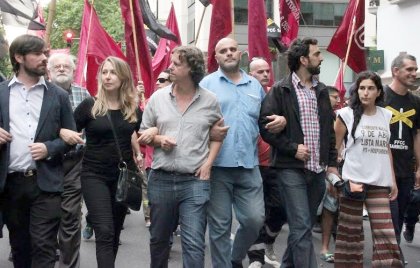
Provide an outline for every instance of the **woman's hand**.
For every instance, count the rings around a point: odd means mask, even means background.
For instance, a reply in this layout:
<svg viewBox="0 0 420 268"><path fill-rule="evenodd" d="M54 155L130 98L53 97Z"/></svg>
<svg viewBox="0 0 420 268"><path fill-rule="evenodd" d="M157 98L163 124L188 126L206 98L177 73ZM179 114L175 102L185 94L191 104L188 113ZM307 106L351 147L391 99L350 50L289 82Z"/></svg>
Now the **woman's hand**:
<svg viewBox="0 0 420 268"><path fill-rule="evenodd" d="M62 140L66 143L70 145L80 144L84 144L85 143L83 139L80 137L84 134L82 132L80 133L67 129L62 128L60 131L59 135Z"/></svg>
<svg viewBox="0 0 420 268"><path fill-rule="evenodd" d="M391 188L390 194L389 195L389 199L392 201L396 199L398 195L398 189L396 184L394 183L392 187Z"/></svg>
<svg viewBox="0 0 420 268"><path fill-rule="evenodd" d="M138 132L139 138L137 139L137 143L138 142L141 144L147 145L153 142L154 137L158 134L158 130L157 127L153 127L146 130Z"/></svg>
<svg viewBox="0 0 420 268"><path fill-rule="evenodd" d="M135 153L133 159L134 157L134 161L139 170L143 167L144 161L142 153Z"/></svg>

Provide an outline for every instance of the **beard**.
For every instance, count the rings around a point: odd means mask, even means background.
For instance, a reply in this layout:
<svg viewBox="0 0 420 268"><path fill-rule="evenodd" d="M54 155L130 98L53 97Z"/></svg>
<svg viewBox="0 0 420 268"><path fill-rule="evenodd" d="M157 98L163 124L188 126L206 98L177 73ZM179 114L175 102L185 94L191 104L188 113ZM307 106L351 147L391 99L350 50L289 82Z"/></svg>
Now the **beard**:
<svg viewBox="0 0 420 268"><path fill-rule="evenodd" d="M60 74L53 78L51 78L53 82L63 88L69 84L71 84L73 80L73 75L71 74Z"/></svg>
<svg viewBox="0 0 420 268"><path fill-rule="evenodd" d="M316 66L308 66L307 68L308 72L312 75L319 75L320 73L320 65Z"/></svg>
<svg viewBox="0 0 420 268"><path fill-rule="evenodd" d="M38 67L34 68L30 68L25 65L23 65L23 68L28 75L33 77L37 77L42 76L46 74L46 64L44 65L39 65Z"/></svg>
<svg viewBox="0 0 420 268"><path fill-rule="evenodd" d="M237 72L239 69L239 64L240 64L239 60L235 62L232 62L219 64L220 68L225 72L228 73Z"/></svg>

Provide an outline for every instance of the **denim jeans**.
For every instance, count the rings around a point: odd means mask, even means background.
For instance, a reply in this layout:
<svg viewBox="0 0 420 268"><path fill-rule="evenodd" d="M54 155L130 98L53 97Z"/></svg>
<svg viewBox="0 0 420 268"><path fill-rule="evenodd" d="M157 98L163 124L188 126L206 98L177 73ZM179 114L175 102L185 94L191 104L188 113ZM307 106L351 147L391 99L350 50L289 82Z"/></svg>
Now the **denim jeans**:
<svg viewBox="0 0 420 268"><path fill-rule="evenodd" d="M287 247L283 257L281 267L317 268L316 256L312 241L312 227L315 222L317 209L323 197L325 190L325 171L318 174L302 169L279 169L278 175L280 182L280 195L286 209L287 219L289 226L289 234Z"/></svg>
<svg viewBox="0 0 420 268"><path fill-rule="evenodd" d="M404 216L406 212L409 205L410 193L414 186L414 176L406 178L398 177L397 176L396 181L398 189L398 196L394 201L390 201L391 213L394 226L395 234L399 245L401 238L401 233L404 220Z"/></svg>
<svg viewBox="0 0 420 268"><path fill-rule="evenodd" d="M233 168L213 167L211 178L211 194L208 213L210 245L213 268L228 268L232 266L231 261L241 263L245 257L248 249L255 241L264 222L264 205L262 181L259 168L247 169L239 167ZM232 204L237 219L240 225L236 233L235 239L232 246L230 239L232 220Z"/></svg>
<svg viewBox="0 0 420 268"><path fill-rule="evenodd" d="M159 170L152 170L149 176L148 193L151 212L150 241L151 267L156 268L168 267L168 262L170 247L170 239L177 219L176 215L179 214L179 221L181 228L183 267L204 267L205 239L207 207L210 194L210 184L208 180L200 180L192 174L186 174L172 173Z"/></svg>

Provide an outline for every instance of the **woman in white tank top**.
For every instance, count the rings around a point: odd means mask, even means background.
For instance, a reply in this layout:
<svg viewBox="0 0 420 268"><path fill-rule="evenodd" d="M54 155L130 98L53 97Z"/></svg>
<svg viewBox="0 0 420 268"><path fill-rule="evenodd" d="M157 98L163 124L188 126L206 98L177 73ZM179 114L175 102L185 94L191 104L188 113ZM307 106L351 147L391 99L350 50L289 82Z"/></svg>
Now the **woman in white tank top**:
<svg viewBox="0 0 420 268"><path fill-rule="evenodd" d="M373 72L367 71L359 74L356 81L356 86L351 93L349 106L338 111L338 117L335 124L336 139L337 149L341 146L346 134L347 140L344 151L345 159L342 175L343 179L347 181L350 194L341 194L340 201L339 218L335 254L335 267L363 267L363 223L362 216L363 204L365 204L369 214L369 218L372 231L373 248L372 267L402 267L400 252L395 236L389 204L389 200L394 200L397 196L398 191L396 186L389 143L390 133L389 126L392 115L389 111L379 106L384 97L383 87L379 76ZM356 199L349 197L354 195L360 197Z"/></svg>

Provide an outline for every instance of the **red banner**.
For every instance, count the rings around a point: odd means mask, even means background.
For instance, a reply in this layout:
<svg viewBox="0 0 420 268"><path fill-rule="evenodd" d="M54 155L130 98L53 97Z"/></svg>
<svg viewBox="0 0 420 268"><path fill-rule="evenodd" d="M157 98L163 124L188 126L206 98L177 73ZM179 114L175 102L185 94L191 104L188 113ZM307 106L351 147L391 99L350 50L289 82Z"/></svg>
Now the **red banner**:
<svg viewBox="0 0 420 268"><path fill-rule="evenodd" d="M365 0L350 0L349 4L346 10L341 23L337 29L327 49L330 52L338 56L341 60L345 61L347 52L349 49L347 64L354 72L358 73L367 69L366 66L366 60L364 44L364 32L365 10Z"/></svg>
<svg viewBox="0 0 420 268"><path fill-rule="evenodd" d="M266 15L265 4L264 0L249 0L248 3L248 51L250 60L255 57L261 57L265 59L271 68L271 54L270 54L267 36L267 24ZM273 84L274 80L273 76L273 72L271 70L270 76L270 80L269 87Z"/></svg>
<svg viewBox="0 0 420 268"><path fill-rule="evenodd" d="M174 42L174 41L163 38L161 38L155 54L152 61L153 71L153 78L154 82L161 72L168 68L170 64L170 60L172 51L177 45L181 45L181 40L179 32L178 27L176 16L174 8L172 3L170 12L166 23L166 27L178 38L178 42Z"/></svg>
<svg viewBox="0 0 420 268"><path fill-rule="evenodd" d="M279 0L280 18L281 41L287 48L292 41L296 39L298 34L299 28L300 6L300 0Z"/></svg>
<svg viewBox="0 0 420 268"><path fill-rule="evenodd" d="M75 79L76 83L87 88L92 96L96 95L97 91L97 74L100 64L109 56L115 56L125 60L126 59L120 48L106 31L102 27L94 8L85 0L80 36L79 51Z"/></svg>
<svg viewBox="0 0 420 268"><path fill-rule="evenodd" d="M225 37L227 37L232 31L231 0L211 0L213 6L212 13L210 29L209 41L208 46L208 72L210 73L216 71L218 67L218 65L215 59L215 47L218 41Z"/></svg>
<svg viewBox="0 0 420 268"><path fill-rule="evenodd" d="M153 91L154 87L152 63L148 44L144 28L143 19L138 0L120 0L120 2L122 17L124 21L125 29L126 51L127 61L130 66L135 81L142 80L145 88L145 97L148 99ZM139 71L140 69L141 79L139 76Z"/></svg>

